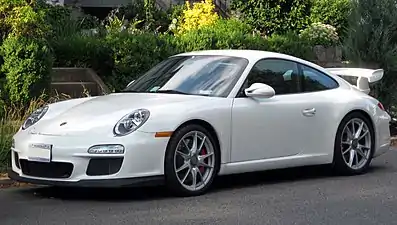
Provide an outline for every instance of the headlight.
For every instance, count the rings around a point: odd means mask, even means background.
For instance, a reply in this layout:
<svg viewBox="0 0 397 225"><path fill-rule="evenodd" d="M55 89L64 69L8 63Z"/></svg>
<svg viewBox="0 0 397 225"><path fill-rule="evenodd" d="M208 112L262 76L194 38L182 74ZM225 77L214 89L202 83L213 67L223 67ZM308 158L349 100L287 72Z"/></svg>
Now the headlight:
<svg viewBox="0 0 397 225"><path fill-rule="evenodd" d="M138 109L126 115L120 120L117 123L114 128L114 133L118 136L123 136L128 134L131 133L136 130L145 123L148 119L150 115L149 111L145 109Z"/></svg>
<svg viewBox="0 0 397 225"><path fill-rule="evenodd" d="M30 115L29 116L25 121L22 126L22 130L24 130L38 122L45 114L48 110L49 107L47 106L40 108L36 110Z"/></svg>

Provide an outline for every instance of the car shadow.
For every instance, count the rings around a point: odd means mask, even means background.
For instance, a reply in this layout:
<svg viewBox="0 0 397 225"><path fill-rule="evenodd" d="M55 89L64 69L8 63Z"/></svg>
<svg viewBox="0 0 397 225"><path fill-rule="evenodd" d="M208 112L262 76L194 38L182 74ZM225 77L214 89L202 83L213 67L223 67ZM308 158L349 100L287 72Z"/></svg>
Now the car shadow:
<svg viewBox="0 0 397 225"><path fill-rule="evenodd" d="M143 201L158 200L170 198L176 198L163 186L155 187L133 188L85 188L63 187L37 187L20 190L19 194L38 197L40 198L84 201L105 201L109 202L132 201ZM248 173L233 175L221 176L217 178L208 194L223 192L230 190L249 188L256 186L278 184L288 182L303 182L307 180L326 179L330 179L341 176L336 175L330 170L329 166L308 166L302 167ZM371 173L380 172L388 169L383 165L381 166L372 166L366 174L361 175L362 177Z"/></svg>
<svg viewBox="0 0 397 225"><path fill-rule="evenodd" d="M300 182L318 180L332 179L336 178L349 177L348 175L345 176L336 174L330 167L329 165L321 165L317 166L309 166L275 170L271 170L260 172L249 173L233 175L224 176L217 178L217 182L214 183L214 187L210 192L220 192L229 189L235 189L253 187L257 186L278 184L285 183ZM377 165L377 166L372 165L365 174L355 175L356 176L368 176L368 175L376 172L377 173L389 169L385 166L381 165L382 166Z"/></svg>

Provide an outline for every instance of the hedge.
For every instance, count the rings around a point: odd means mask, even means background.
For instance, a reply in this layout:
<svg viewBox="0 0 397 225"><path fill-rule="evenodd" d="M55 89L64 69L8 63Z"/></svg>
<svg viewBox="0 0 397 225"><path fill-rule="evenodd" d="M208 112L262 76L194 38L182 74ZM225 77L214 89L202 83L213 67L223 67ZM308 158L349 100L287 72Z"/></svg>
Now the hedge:
<svg viewBox="0 0 397 225"><path fill-rule="evenodd" d="M168 57L177 53L197 50L218 49L248 49L265 50L285 53L310 60L312 58L310 44L303 40L296 33L286 33L281 36L274 34L266 37L253 33L253 27L237 19L219 19L214 23L192 30L174 35L166 32L159 34L151 30L128 30L113 32L106 31L106 26L100 26L97 34L84 34L77 20L72 20L70 9L49 6L44 4L39 4L31 9L45 21L43 27L50 30L43 35L37 31L34 36L29 33L18 33L18 36L7 34L1 49L1 55L4 60L1 70L2 74L6 74L6 79L0 77L0 82L6 83L1 97L9 103L20 103L24 104L32 98L40 95L42 90L48 87L51 75L51 67L88 67L94 69L107 85L112 89L116 91L123 89L131 80L135 79L154 65ZM137 6L131 6L127 10L142 9Z"/></svg>
<svg viewBox="0 0 397 225"><path fill-rule="evenodd" d="M313 57L310 44L305 41L300 39L298 35L291 33L284 35L273 35L269 37L263 37L259 35L253 35L250 27L240 21L232 19L226 20L223 19L210 26L206 26L199 29L190 31L183 34L175 36L168 34L157 34L144 32L131 34L132 33L122 32L115 34L92 36L75 36L65 37L52 44L53 54L55 58L54 66L65 67L89 67L94 69L104 81L108 85L112 88L117 91L124 88L131 80L135 79L157 63L172 55L183 52L200 50L215 49L250 49L280 52L311 60Z"/></svg>
<svg viewBox="0 0 397 225"><path fill-rule="evenodd" d="M123 33L113 34L102 37L100 36L84 36L78 35L64 38L52 44L52 48L54 53L55 59L54 66L59 67L89 67L96 71L103 81L111 88L117 91L123 89L132 79L136 79L139 75L145 72L153 65L177 52L172 43L170 35L157 35L150 33L131 34Z"/></svg>
<svg viewBox="0 0 397 225"><path fill-rule="evenodd" d="M49 90L49 85L51 78L51 71L53 59L49 48L45 40L38 38L29 38L21 36L10 36L5 39L1 48L1 52L3 57L4 63L1 68L1 70L5 75L4 89L2 95L4 99L12 103L27 104L31 98L38 97L44 92Z"/></svg>
<svg viewBox="0 0 397 225"><path fill-rule="evenodd" d="M283 34L293 31L297 32L301 29L305 28L310 22L310 11L313 1L314 0L233 0L231 6L232 9L237 16L241 18L244 22L253 26L257 30L263 33L270 35L274 33Z"/></svg>

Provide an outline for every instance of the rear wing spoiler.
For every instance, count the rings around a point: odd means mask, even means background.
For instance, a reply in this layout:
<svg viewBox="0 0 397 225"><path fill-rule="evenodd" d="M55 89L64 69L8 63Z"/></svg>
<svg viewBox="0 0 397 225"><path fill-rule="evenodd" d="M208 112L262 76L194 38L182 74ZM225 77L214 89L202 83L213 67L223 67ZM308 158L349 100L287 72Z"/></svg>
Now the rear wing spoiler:
<svg viewBox="0 0 397 225"><path fill-rule="evenodd" d="M384 73L384 69L376 69L352 68L326 68L327 71L340 77L344 79L352 85L359 89L361 91L367 94L371 91L370 90L369 84L373 84L379 81L383 78Z"/></svg>

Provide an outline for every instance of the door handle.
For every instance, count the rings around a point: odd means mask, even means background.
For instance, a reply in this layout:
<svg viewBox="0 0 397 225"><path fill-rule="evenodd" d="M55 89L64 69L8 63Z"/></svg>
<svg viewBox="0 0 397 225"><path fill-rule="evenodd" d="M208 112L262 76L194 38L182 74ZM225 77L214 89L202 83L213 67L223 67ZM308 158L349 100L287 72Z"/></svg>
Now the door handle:
<svg viewBox="0 0 397 225"><path fill-rule="evenodd" d="M316 114L316 110L315 108L312 108L308 109L304 109L302 112L303 115L306 116L310 117L315 115Z"/></svg>

